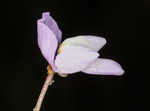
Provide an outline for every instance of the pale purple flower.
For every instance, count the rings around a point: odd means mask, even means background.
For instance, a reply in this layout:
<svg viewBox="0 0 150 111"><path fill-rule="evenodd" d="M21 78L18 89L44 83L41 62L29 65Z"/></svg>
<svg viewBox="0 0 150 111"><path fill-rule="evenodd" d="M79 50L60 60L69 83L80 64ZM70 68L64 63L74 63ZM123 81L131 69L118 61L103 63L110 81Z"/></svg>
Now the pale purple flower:
<svg viewBox="0 0 150 111"><path fill-rule="evenodd" d="M83 72L88 74L103 75L121 75L125 72L124 71L120 65L116 62L113 60L101 58L97 58L99 57L99 55L98 51L106 44L106 40L104 38L96 36L88 35L83 35L70 38L64 40L61 44L62 34L57 24L53 18L51 17L49 12L45 12L44 14L43 12L42 18L37 21L38 31L38 43L42 53L45 58L51 66L54 72L56 72L60 74L70 74L78 72ZM57 50L59 50L59 53L57 53Z"/></svg>

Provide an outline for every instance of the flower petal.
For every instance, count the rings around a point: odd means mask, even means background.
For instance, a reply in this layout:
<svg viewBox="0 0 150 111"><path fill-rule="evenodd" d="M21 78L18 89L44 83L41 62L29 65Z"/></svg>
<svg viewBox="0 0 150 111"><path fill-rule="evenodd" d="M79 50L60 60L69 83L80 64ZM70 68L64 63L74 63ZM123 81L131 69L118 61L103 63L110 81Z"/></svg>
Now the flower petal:
<svg viewBox="0 0 150 111"><path fill-rule="evenodd" d="M55 35L58 41L58 43L60 43L62 38L62 33L57 24L55 20L51 17L49 12L45 12L43 13L42 14L42 19L39 20L39 22L41 22L45 24Z"/></svg>
<svg viewBox="0 0 150 111"><path fill-rule="evenodd" d="M104 75L121 75L125 72L124 71L120 65L121 64L116 63L118 62L112 61L114 60L99 58L101 59L98 59L92 64L85 69L81 71L89 74Z"/></svg>
<svg viewBox="0 0 150 111"><path fill-rule="evenodd" d="M56 67L55 69L54 60L54 59L56 51L58 44L58 42L55 35L51 30L51 29L48 28L47 25L46 25L43 23L38 21L37 23L38 31L38 44L41 51L46 60L50 63L48 64L51 64L52 67L55 72Z"/></svg>
<svg viewBox="0 0 150 111"><path fill-rule="evenodd" d="M99 55L98 53L91 50L91 49L78 46L66 46L61 53L56 56L55 64L58 71L58 73L65 74L66 72L66 74L78 72L84 69L85 68L90 64L97 59Z"/></svg>
<svg viewBox="0 0 150 111"><path fill-rule="evenodd" d="M97 51L101 49L106 43L106 40L104 38L96 36L86 35L81 36L83 35L79 36L78 36L66 39L67 40L63 41L63 46L68 45L80 46L89 48L93 50L93 51Z"/></svg>

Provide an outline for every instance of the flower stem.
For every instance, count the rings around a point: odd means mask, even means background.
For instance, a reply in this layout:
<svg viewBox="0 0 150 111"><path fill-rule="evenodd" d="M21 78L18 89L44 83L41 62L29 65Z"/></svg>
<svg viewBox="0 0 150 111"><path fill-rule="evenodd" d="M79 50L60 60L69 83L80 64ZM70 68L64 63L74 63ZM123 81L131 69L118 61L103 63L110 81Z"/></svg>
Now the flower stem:
<svg viewBox="0 0 150 111"><path fill-rule="evenodd" d="M48 86L51 85L53 79L54 73L53 72L48 70L48 74L49 73L47 76L43 86L40 94L36 105L34 109L32 110L35 111L40 111L41 106L45 95L48 89Z"/></svg>

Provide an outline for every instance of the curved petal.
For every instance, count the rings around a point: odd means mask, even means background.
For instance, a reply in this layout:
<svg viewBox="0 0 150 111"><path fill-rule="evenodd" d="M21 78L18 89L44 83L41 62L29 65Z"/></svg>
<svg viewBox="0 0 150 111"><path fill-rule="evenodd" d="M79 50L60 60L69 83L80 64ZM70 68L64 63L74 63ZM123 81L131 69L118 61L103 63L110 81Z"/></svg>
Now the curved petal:
<svg viewBox="0 0 150 111"><path fill-rule="evenodd" d="M72 45L86 47L92 49L93 51L97 51L101 49L106 43L106 40L104 38L96 36L88 35L82 35L84 36L80 35L82 36L78 36L66 39L67 40L63 41L63 46L68 45Z"/></svg>
<svg viewBox="0 0 150 111"><path fill-rule="evenodd" d="M66 72L66 74L78 72L82 70L88 66L90 64L97 59L99 55L98 53L91 50L91 49L78 46L66 46L61 53L56 56L55 65L58 71L56 72L63 74L61 73L65 74Z"/></svg>
<svg viewBox="0 0 150 111"><path fill-rule="evenodd" d="M38 20L40 22L44 23L55 35L58 41L58 43L60 43L62 38L62 33L57 24L55 20L51 17L49 12L46 12L42 13L42 19Z"/></svg>
<svg viewBox="0 0 150 111"><path fill-rule="evenodd" d="M98 59L85 69L81 71L89 74L104 75L121 75L125 72L124 71L120 65L121 64L116 63L118 62L112 61L114 60L99 58L101 59Z"/></svg>
<svg viewBox="0 0 150 111"><path fill-rule="evenodd" d="M55 72L56 67L55 69L54 60L54 59L56 51L58 44L58 42L55 35L45 24L38 21L37 25L38 27L38 44L41 51L46 60L49 62L49 65L50 63L52 67Z"/></svg>

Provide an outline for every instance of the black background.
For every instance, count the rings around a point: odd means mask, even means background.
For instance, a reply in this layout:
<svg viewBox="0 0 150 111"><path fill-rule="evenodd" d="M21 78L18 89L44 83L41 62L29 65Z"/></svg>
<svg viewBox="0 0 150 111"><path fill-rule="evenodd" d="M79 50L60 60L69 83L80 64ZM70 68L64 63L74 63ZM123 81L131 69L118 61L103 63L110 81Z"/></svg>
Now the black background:
<svg viewBox="0 0 150 111"><path fill-rule="evenodd" d="M125 75L121 77L109 76L97 76L87 75L83 73L77 73L66 78L62 78L56 75L55 78L55 83L50 87L48 91L41 109L41 111L114 111L130 111L139 110L143 111L143 97L144 91L143 80L136 68L136 40L139 32L138 25L143 23L139 22L145 16L146 12L143 14L140 7L149 7L149 2L145 1L141 3L137 1L117 0L75 0L35 0L13 1L14 0L1 3L0 24L0 84L0 111L31 111L35 104L46 76L46 70L47 62L40 53L37 42L37 29L36 22L41 16L42 12L49 11L58 24L63 33L63 39L82 34L89 35L87 34L101 36L107 39L107 43L104 48L100 51L101 57L113 59L120 63L125 70Z"/></svg>

